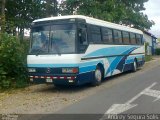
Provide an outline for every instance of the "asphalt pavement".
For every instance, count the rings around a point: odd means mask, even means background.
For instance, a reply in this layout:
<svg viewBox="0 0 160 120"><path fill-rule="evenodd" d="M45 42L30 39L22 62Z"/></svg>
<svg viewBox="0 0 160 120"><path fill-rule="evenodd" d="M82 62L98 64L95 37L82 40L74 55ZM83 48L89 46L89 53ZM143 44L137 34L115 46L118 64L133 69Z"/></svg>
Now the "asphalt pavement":
<svg viewBox="0 0 160 120"><path fill-rule="evenodd" d="M142 119L151 119L156 120L160 119L160 116L154 114L159 114L160 112L160 62L158 58L157 60L147 63L144 68L142 68L135 73L127 73L113 77L114 78L108 78L103 84L102 82L102 86L108 82L113 80L116 84L110 85L110 87L106 87L105 89L98 91L94 94L90 96L89 96L84 99L64 108L58 111L53 115L45 115L40 118L40 119L55 120L61 119L68 120L79 120L84 119L88 120L93 119L97 120L112 119L123 119L124 116L105 116L105 114L108 115L125 115L125 119L127 117L131 119L137 120L137 118ZM128 116L127 115L132 115L137 115L137 114L140 116ZM124 76L125 80L122 80ZM143 117L139 115L144 115Z"/></svg>
<svg viewBox="0 0 160 120"><path fill-rule="evenodd" d="M155 62L148 63L153 65L156 64L154 67L148 70L142 69L137 71L137 73L141 71L145 71L140 73L142 74L131 73L134 74L136 74L125 81L123 81L118 84L112 86L101 91L99 91L95 94L84 99L57 112L57 113L66 114L102 114L106 113L115 114L117 110L113 110L113 112L108 111L111 107L112 106L116 104L124 104L131 100L130 104L137 105L127 110L123 112L124 111L119 112L119 114L126 114L124 113L131 114L137 114L156 113L160 113L160 63L159 61L155 61ZM117 78L116 76L117 81L119 80L118 76ZM121 109L123 109L123 106L121 106ZM145 89L149 88L148 91ZM131 74L130 73L126 73L129 74Z"/></svg>

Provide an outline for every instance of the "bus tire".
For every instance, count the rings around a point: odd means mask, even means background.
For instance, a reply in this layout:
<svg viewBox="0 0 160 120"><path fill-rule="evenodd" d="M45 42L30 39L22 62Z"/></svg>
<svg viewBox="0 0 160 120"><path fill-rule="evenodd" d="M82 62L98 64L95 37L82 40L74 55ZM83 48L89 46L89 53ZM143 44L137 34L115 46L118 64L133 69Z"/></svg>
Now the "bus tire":
<svg viewBox="0 0 160 120"><path fill-rule="evenodd" d="M93 79L92 84L94 86L99 86L101 83L103 76L102 78L103 73L101 68L98 66L97 66L95 70Z"/></svg>
<svg viewBox="0 0 160 120"><path fill-rule="evenodd" d="M137 70L137 60L135 59L133 63L133 72L136 72Z"/></svg>

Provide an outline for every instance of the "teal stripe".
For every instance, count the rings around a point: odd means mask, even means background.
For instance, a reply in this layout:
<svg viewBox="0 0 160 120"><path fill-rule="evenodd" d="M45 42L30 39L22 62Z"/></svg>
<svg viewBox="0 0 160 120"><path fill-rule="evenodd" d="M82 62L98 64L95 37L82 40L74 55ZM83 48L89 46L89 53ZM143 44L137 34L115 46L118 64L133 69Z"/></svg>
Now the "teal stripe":
<svg viewBox="0 0 160 120"><path fill-rule="evenodd" d="M79 69L80 71L78 72L82 73L86 72L93 71L95 70L96 66L98 63L102 63L103 65L103 61L101 60L99 61L95 61L82 63L76 64L28 64L28 67L40 67L44 68L49 67L79 67Z"/></svg>

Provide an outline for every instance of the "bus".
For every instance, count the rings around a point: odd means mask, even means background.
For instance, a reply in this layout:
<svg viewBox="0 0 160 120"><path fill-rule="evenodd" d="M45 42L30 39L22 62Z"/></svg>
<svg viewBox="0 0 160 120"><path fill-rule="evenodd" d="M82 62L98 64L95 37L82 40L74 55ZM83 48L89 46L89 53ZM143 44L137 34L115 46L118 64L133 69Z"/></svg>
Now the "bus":
<svg viewBox="0 0 160 120"><path fill-rule="evenodd" d="M50 83L54 84L55 86L64 85L80 85L90 83L95 86L100 84L104 78L128 71L135 71L145 63L145 54L143 38L143 32L137 29L132 28L122 25L112 23L90 17L85 16L81 15L68 15L66 16L62 16L52 17L34 20L32 23L31 32L31 37L29 54L27 55L27 59L28 73L30 81L37 84Z"/></svg>

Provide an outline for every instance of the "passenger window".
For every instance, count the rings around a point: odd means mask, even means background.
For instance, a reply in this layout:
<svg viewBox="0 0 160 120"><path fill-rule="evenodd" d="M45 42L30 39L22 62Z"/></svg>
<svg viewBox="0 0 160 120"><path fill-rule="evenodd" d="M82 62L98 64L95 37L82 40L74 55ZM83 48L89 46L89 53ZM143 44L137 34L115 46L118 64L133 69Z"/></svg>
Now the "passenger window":
<svg viewBox="0 0 160 120"><path fill-rule="evenodd" d="M100 27L94 26L92 26L91 29L91 38L94 44L95 43L102 43L101 38L101 34Z"/></svg>
<svg viewBox="0 0 160 120"><path fill-rule="evenodd" d="M124 32L122 32L123 36L123 43L125 44L129 44L130 43L129 36L129 32L122 31Z"/></svg>
<svg viewBox="0 0 160 120"><path fill-rule="evenodd" d="M131 44L136 44L136 37L134 33L130 33L130 36Z"/></svg>
<svg viewBox="0 0 160 120"><path fill-rule="evenodd" d="M114 36L114 42L117 44L122 44L122 36L121 31L117 30L113 30Z"/></svg>
<svg viewBox="0 0 160 120"><path fill-rule="evenodd" d="M113 41L112 30L108 28L102 28L102 33L103 35L102 39L103 37L103 42L106 43L113 43Z"/></svg>
<svg viewBox="0 0 160 120"><path fill-rule="evenodd" d="M136 35L136 40L138 45L142 44L142 42L141 35L137 34Z"/></svg>

